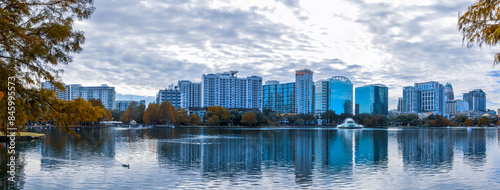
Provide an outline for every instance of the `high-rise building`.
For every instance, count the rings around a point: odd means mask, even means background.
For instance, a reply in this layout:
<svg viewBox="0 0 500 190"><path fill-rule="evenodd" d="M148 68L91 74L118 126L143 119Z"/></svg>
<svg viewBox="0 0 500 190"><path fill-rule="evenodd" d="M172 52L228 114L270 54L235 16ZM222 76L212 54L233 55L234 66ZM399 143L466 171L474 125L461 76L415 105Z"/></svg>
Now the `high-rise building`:
<svg viewBox="0 0 500 190"><path fill-rule="evenodd" d="M444 91L444 86L438 82L430 81L431 82L416 83L412 86L403 87L403 112L408 113L430 112L429 113L444 115L446 110L446 103Z"/></svg>
<svg viewBox="0 0 500 190"><path fill-rule="evenodd" d="M181 107L185 109L187 109L191 107L201 107L201 83L194 83L190 81L186 80L181 80L179 81L178 82L178 87L181 93Z"/></svg>
<svg viewBox="0 0 500 190"><path fill-rule="evenodd" d="M315 109L314 114L316 115L320 115L327 111L328 110L329 102L329 80L320 80L314 83L314 85L315 90L314 109Z"/></svg>
<svg viewBox="0 0 500 190"><path fill-rule="evenodd" d="M279 81L267 81L263 87L263 109L270 109L276 112L281 113L295 113L295 83L289 83L279 84Z"/></svg>
<svg viewBox="0 0 500 190"><path fill-rule="evenodd" d="M329 103L329 110L333 110L336 114L347 113L352 114L353 102L353 85L349 79L345 77L341 76L335 76L329 79L330 100Z"/></svg>
<svg viewBox="0 0 500 190"><path fill-rule="evenodd" d="M132 102L135 102L137 106L142 105L140 104L145 105L145 100L136 101L130 100L119 100L115 101L115 109L122 111L124 111L129 107Z"/></svg>
<svg viewBox="0 0 500 190"><path fill-rule="evenodd" d="M164 90L159 90L158 94L156 96L156 102L157 104L161 104L163 102L169 101L171 105L177 108L181 107L181 92L176 86L172 89L171 87L170 89L168 88Z"/></svg>
<svg viewBox="0 0 500 190"><path fill-rule="evenodd" d="M403 98L398 98L397 111L397 112L402 113L403 111Z"/></svg>
<svg viewBox="0 0 500 190"><path fill-rule="evenodd" d="M257 76L252 76L244 78L238 78L236 74L239 71L229 71L231 72L226 72L214 74L206 74L202 75L202 81L201 103L202 107L217 106L221 106L225 108L262 108L262 78Z"/></svg>
<svg viewBox="0 0 500 190"><path fill-rule="evenodd" d="M47 81L46 82L42 82L42 87L46 89L52 90L56 92L56 96L58 99L65 100L67 101L72 100L71 93L71 85L69 85L63 84L63 85L65 88L65 90L63 91L57 88L51 83Z"/></svg>
<svg viewBox="0 0 500 190"><path fill-rule="evenodd" d="M454 93L452 85L449 83L448 82L445 86L444 91L445 97L445 101L450 101L454 100Z"/></svg>
<svg viewBox="0 0 500 190"><path fill-rule="evenodd" d="M56 97L62 100L67 100L67 101L76 99L81 98L87 101L91 99L100 99L104 107L109 110L113 110L115 105L115 95L116 95L114 87L107 86L105 83L100 86L83 86L80 84L74 84L64 85L66 89L63 92L57 89L51 84L48 82L43 82L41 87L48 89L55 90L57 94Z"/></svg>
<svg viewBox="0 0 500 190"><path fill-rule="evenodd" d="M468 111L469 109L469 103L464 101L458 100L454 100L450 101L447 101L446 106L446 113L452 115L459 114L465 111Z"/></svg>
<svg viewBox="0 0 500 190"><path fill-rule="evenodd" d="M476 89L472 91L471 91L468 93L464 93L463 96L463 100L469 103L469 110L476 111L486 111L486 95L484 91L480 89Z"/></svg>
<svg viewBox="0 0 500 190"><path fill-rule="evenodd" d="M296 70L295 79L295 93L296 91L295 98L296 105L295 108L295 113L298 114L305 114L309 113L313 114L314 112L314 88L313 75L313 71L312 71L308 69L302 69L300 70Z"/></svg>
<svg viewBox="0 0 500 190"><path fill-rule="evenodd" d="M375 84L373 85L368 85L355 88L355 102L357 110L356 109L356 114L360 114L364 113L369 114L381 114L388 115L388 89L385 85L379 84Z"/></svg>

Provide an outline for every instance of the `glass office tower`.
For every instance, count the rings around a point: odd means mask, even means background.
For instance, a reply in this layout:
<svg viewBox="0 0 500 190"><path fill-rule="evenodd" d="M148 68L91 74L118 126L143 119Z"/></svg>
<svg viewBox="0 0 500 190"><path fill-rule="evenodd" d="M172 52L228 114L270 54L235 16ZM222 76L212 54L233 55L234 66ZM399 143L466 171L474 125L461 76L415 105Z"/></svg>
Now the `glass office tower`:
<svg viewBox="0 0 500 190"><path fill-rule="evenodd" d="M341 76L335 76L329 79L330 100L329 105L329 110L331 110L338 114L345 113L347 113L352 114L353 100L353 85L349 79L345 77Z"/></svg>
<svg viewBox="0 0 500 190"><path fill-rule="evenodd" d="M270 109L276 112L281 113L295 113L295 83L288 83L280 84L279 81L267 81L263 87L263 109Z"/></svg>
<svg viewBox="0 0 500 190"><path fill-rule="evenodd" d="M355 88L355 102L357 110L356 109L356 114L360 114L364 113L371 114L381 114L388 115L388 89L385 85L377 84L372 85L368 85Z"/></svg>

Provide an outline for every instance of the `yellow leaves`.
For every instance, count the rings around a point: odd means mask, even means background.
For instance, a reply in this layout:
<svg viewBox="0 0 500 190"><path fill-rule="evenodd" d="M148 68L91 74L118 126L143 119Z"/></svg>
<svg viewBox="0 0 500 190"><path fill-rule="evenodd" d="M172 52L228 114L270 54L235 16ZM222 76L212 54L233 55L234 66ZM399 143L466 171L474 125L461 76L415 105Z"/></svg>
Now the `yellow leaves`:
<svg viewBox="0 0 500 190"><path fill-rule="evenodd" d="M226 109L220 106L210 106L207 110L207 115L209 118L209 119L213 117L213 116L217 116L217 118L212 119L213 122L217 121L216 124L225 123L229 122L230 118L230 114L228 113ZM207 118L207 122L208 124L208 120Z"/></svg>
<svg viewBox="0 0 500 190"><path fill-rule="evenodd" d="M196 125L200 125L201 123L201 119L199 115L198 114L194 114L189 118L189 122L192 124Z"/></svg>
<svg viewBox="0 0 500 190"><path fill-rule="evenodd" d="M500 1L483 0L479 0L478 2L468 7L467 11L459 17L458 24L459 30L463 36L463 41L466 42L469 48L476 44L480 47L485 43L490 46L496 45L500 40L500 11L499 9ZM494 64L500 63L497 55L496 54Z"/></svg>
<svg viewBox="0 0 500 190"><path fill-rule="evenodd" d="M0 99L1 101L4 97L4 93L0 91Z"/></svg>
<svg viewBox="0 0 500 190"><path fill-rule="evenodd" d="M246 125L253 125L257 123L257 119L255 115L252 111L251 111L246 114L242 116L241 124L242 123Z"/></svg>
<svg viewBox="0 0 500 190"><path fill-rule="evenodd" d="M143 119L144 122L150 124L157 124L160 119L160 109L158 104L154 103L151 104L150 103L144 114Z"/></svg>

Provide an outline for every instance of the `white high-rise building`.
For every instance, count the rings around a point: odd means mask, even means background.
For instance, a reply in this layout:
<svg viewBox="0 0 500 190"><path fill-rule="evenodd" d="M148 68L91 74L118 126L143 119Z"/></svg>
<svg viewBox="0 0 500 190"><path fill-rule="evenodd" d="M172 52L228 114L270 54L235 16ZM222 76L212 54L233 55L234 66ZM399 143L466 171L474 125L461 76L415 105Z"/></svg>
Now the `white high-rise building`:
<svg viewBox="0 0 500 190"><path fill-rule="evenodd" d="M327 111L329 107L329 100L330 96L329 89L329 80L323 79L325 80L320 80L314 83L315 93L314 98L315 96L314 103L314 110L315 108L314 114L316 115L320 115Z"/></svg>
<svg viewBox="0 0 500 190"><path fill-rule="evenodd" d="M178 89L180 90L181 94L181 107L185 109L187 109L190 107L201 107L201 83L194 83L190 81L186 80L182 80L178 81Z"/></svg>
<svg viewBox="0 0 500 190"><path fill-rule="evenodd" d="M201 103L202 107L217 106L221 106L225 108L262 108L262 78L257 76L253 76L245 78L237 78L236 74L238 71L227 72L214 74L206 74L202 75L202 82Z"/></svg>
<svg viewBox="0 0 500 190"><path fill-rule="evenodd" d="M48 89L55 90L57 93L56 97L62 100L66 100L67 101L76 99L81 97L87 101L91 99L100 99L105 108L112 111L115 107L115 99L116 93L114 87L107 86L105 83L100 86L89 86L85 87L80 84L73 84L65 85L65 93L57 89L49 82L43 82L41 87Z"/></svg>

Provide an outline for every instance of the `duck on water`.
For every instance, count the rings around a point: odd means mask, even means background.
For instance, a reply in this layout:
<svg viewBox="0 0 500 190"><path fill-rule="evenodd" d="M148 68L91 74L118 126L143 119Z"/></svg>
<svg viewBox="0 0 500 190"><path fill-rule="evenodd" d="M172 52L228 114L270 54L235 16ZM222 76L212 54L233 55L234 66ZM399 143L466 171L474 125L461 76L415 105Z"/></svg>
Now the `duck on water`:
<svg viewBox="0 0 500 190"><path fill-rule="evenodd" d="M363 125L356 124L352 118L346 118L343 123L338 126L337 128L340 129L362 129L363 127Z"/></svg>

